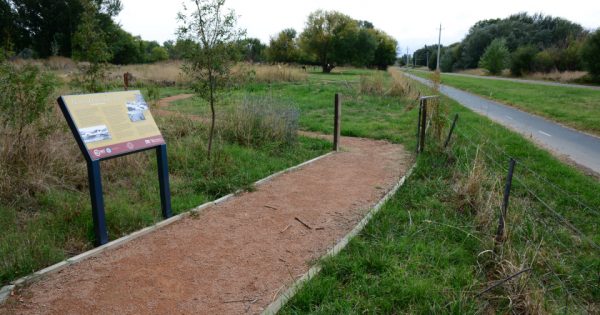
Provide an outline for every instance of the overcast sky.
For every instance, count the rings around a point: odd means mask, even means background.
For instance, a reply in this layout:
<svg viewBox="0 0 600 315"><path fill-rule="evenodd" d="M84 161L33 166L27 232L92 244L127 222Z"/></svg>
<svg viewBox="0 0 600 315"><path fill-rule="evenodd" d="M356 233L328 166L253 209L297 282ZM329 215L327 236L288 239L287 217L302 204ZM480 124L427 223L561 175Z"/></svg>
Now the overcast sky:
<svg viewBox="0 0 600 315"><path fill-rule="evenodd" d="M255 37L268 44L269 38L285 28L291 27L301 32L309 13L319 9L340 11L358 20L367 20L397 39L403 53L407 46L411 52L425 45L437 42L437 27L442 24L442 44L450 44L461 40L475 22L484 19L506 17L517 12L541 13L565 18L578 23L589 29L600 28L600 0L583 1L579 0L520 0L480 1L462 0L444 1L352 0L226 0L226 6L233 9L239 17L238 25L247 30L248 37ZM176 39L175 33L177 26L176 16L183 6L183 0L122 0L123 9L116 20L125 30L146 40L155 40L161 43L170 39Z"/></svg>

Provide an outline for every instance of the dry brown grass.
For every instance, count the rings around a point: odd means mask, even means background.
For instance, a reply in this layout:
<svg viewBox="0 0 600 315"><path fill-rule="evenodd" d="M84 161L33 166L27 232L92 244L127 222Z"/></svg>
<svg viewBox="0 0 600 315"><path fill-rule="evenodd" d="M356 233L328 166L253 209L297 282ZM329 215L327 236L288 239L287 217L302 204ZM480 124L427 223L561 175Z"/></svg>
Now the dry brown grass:
<svg viewBox="0 0 600 315"><path fill-rule="evenodd" d="M286 65L253 65L248 67L247 67L250 73L250 80L257 82L265 83L284 82L302 82L308 80L308 75L305 71L300 68Z"/></svg>
<svg viewBox="0 0 600 315"><path fill-rule="evenodd" d="M181 85L189 83L189 79L181 70L183 63L182 61L167 61L151 64L142 64L119 66L113 66L109 71L109 76L111 80L118 81L121 85L123 81L123 74L127 72L131 73L133 76L133 84L150 84L162 86L170 86Z"/></svg>
<svg viewBox="0 0 600 315"><path fill-rule="evenodd" d="M406 97L410 99L417 99L420 97L420 93L416 86L415 87L413 81L404 76L401 71L396 68L388 68L388 72L392 78L390 90L388 91L388 95L396 97Z"/></svg>
<svg viewBox="0 0 600 315"><path fill-rule="evenodd" d="M562 72L556 71L551 72L547 73L536 72L527 75L523 77L527 79L542 80L553 81L566 83L571 82L575 82L581 79L587 75L587 72L583 71L566 71Z"/></svg>
<svg viewBox="0 0 600 315"><path fill-rule="evenodd" d="M70 132L65 127L64 118L56 105L51 112L24 128L21 141L24 145L17 145L15 137L11 136L15 131L5 128L0 128L0 175L2 179L0 183L0 199L3 205L17 209L33 212L37 209L37 196L51 190L80 191L87 189L87 176L86 165L79 149ZM129 173L140 172L149 167L147 159L144 155L134 157L130 156L112 160L103 163L103 172L110 181L125 170Z"/></svg>
<svg viewBox="0 0 600 315"><path fill-rule="evenodd" d="M385 79L382 73L374 73L376 74L364 75L360 75L359 86L359 91L361 94L372 95L377 95L382 96L386 93L385 84Z"/></svg>

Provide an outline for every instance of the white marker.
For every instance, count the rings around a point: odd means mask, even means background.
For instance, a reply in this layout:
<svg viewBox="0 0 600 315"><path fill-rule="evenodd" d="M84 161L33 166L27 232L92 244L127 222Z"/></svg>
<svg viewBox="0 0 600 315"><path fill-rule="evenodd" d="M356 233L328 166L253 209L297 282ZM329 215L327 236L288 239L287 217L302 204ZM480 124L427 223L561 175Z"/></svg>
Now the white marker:
<svg viewBox="0 0 600 315"><path fill-rule="evenodd" d="M514 120L511 116L505 115L505 117L511 120Z"/></svg>
<svg viewBox="0 0 600 315"><path fill-rule="evenodd" d="M539 134L540 133L549 137L553 137L551 135L543 131L539 130Z"/></svg>

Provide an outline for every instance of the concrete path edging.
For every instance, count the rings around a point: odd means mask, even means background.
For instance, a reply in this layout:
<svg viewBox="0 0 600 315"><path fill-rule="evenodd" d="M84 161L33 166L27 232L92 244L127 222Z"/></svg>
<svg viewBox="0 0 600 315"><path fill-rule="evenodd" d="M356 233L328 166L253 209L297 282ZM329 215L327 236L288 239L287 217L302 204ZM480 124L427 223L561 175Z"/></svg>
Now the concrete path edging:
<svg viewBox="0 0 600 315"><path fill-rule="evenodd" d="M69 266L90 258L95 256L108 250L116 248L142 236L178 221L188 216L192 213L199 213L209 207L223 202L233 197L243 190L239 190L235 192L222 197L216 200L205 203L194 208L165 220L160 221L154 224L103 245L62 261L26 276L13 281L9 284L0 288L0 305L4 303L11 295L14 290L18 288L36 281L49 274L57 272ZM330 152L270 175L253 183L254 186L259 186L280 175L294 171L302 167L316 162L337 152Z"/></svg>
<svg viewBox="0 0 600 315"><path fill-rule="evenodd" d="M320 259L320 260L337 255L342 250L346 247L350 240L360 233L369 222L375 214L379 212L384 204L403 186L406 181L411 175L417 165L416 161L411 168L407 172L398 182L393 188L389 190L386 194L365 216L356 226L333 247L325 254ZM276 315L281 309L304 285L321 271L322 267L319 262L298 279L282 294L267 307L262 313L262 315Z"/></svg>

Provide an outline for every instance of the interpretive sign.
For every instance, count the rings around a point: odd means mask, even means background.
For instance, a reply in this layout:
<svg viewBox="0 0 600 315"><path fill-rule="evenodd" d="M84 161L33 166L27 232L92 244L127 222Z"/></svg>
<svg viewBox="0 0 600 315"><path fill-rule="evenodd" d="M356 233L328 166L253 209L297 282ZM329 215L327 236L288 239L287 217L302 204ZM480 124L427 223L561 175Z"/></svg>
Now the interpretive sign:
<svg viewBox="0 0 600 315"><path fill-rule="evenodd" d="M139 91L126 91L122 92L62 96L62 100L69 115L73 122L90 158L94 160L102 159L148 148L157 146L165 143L163 138L150 112L147 104Z"/></svg>
<svg viewBox="0 0 600 315"><path fill-rule="evenodd" d="M118 92L60 96L58 102L70 128L87 162L95 232L97 245L104 244L109 241L105 223L99 161L155 148L157 153L162 212L165 218L171 217L171 213L166 144L140 91L125 91Z"/></svg>

